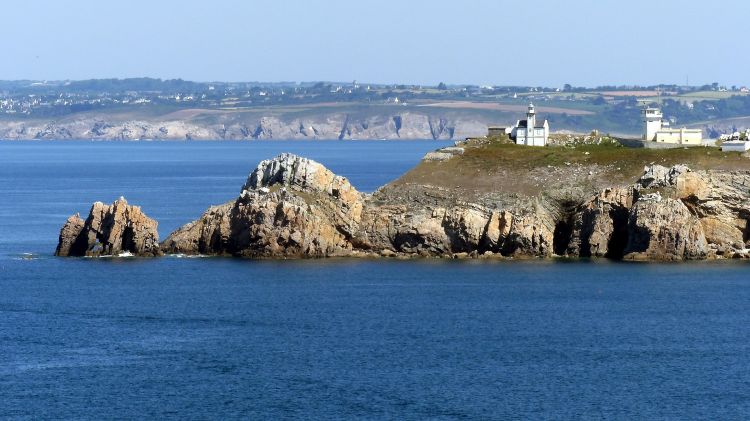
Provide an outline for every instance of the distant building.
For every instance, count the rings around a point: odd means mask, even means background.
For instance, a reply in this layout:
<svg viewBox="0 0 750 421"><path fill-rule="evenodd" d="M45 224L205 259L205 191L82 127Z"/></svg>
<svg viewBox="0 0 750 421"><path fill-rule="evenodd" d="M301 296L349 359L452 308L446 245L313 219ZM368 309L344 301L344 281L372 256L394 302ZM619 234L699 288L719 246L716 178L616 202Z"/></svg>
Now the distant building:
<svg viewBox="0 0 750 421"><path fill-rule="evenodd" d="M537 124L536 115L534 105L530 103L528 109L525 120L518 120L511 132L511 138L514 139L516 144L531 146L546 146L549 135L549 125L547 120L543 120L542 124Z"/></svg>
<svg viewBox="0 0 750 421"><path fill-rule="evenodd" d="M722 152L745 152L750 150L750 141L742 140L730 140L722 142L721 147Z"/></svg>
<svg viewBox="0 0 750 421"><path fill-rule="evenodd" d="M750 129L747 129L743 132L736 131L730 134L721 134L718 141L721 141L721 147L722 151L745 152L750 150Z"/></svg>
<svg viewBox="0 0 750 421"><path fill-rule="evenodd" d="M488 136L491 137L509 135L512 133L513 127L497 126L492 126L488 127Z"/></svg>
<svg viewBox="0 0 750 421"><path fill-rule="evenodd" d="M692 145L702 145L702 130L698 129L688 129L684 127L679 129L670 128L669 122L663 120L663 115L658 108L647 107L642 110L644 129L643 140L661 143Z"/></svg>

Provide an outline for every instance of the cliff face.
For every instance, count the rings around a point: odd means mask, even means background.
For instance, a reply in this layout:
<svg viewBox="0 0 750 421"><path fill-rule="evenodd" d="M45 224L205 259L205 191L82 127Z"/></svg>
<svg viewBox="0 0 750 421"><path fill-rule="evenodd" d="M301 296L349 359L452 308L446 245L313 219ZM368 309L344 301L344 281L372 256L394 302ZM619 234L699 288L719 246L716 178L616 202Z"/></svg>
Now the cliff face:
<svg viewBox="0 0 750 421"><path fill-rule="evenodd" d="M124 198L120 198L109 206L99 202L94 203L86 220L82 220L77 214L69 217L61 230L55 255L60 256L93 256L116 255L123 253L129 253L141 256L155 256L161 254L158 241L157 222L149 218L136 206L130 206Z"/></svg>
<svg viewBox="0 0 750 421"><path fill-rule="evenodd" d="M544 257L563 255L574 257L606 257L636 260L674 260L748 256L750 208L750 172L692 171L684 166L666 167L650 164L635 185L610 187L577 202L567 192L563 201L556 188L542 195L511 195L492 201L467 201L427 186L386 186L370 196L360 193L343 178L333 174L319 163L284 153L273 160L264 161L251 173L237 200L210 209L199 219L177 230L161 245L164 251L170 253L224 254L253 257L317 257L351 255L485 256Z"/></svg>
<svg viewBox="0 0 750 421"><path fill-rule="evenodd" d="M173 140L261 140L284 139L460 139L467 137L485 135L490 121L478 116L470 116L407 111L355 114L322 112L303 117L288 115L244 116L229 112L221 112L191 115L188 110L161 117L145 119L135 119L104 115L79 116L56 121L21 120L0 122L0 139L19 140L55 140L78 139L119 140L154 139Z"/></svg>

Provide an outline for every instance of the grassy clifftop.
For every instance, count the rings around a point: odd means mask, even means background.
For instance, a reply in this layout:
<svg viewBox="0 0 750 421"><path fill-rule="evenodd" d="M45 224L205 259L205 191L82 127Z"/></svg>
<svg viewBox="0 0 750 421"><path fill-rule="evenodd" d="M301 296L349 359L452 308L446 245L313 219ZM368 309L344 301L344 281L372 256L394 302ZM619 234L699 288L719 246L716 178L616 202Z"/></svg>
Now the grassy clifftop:
<svg viewBox="0 0 750 421"><path fill-rule="evenodd" d="M410 186L426 186L446 192L450 192L449 196L466 200L486 202L489 197L506 196L534 196L544 193L554 195L575 194L585 195L592 194L604 188L632 184L649 164L659 164L665 166L684 164L695 170L750 170L750 158L739 153L723 152L717 147L700 147L669 149L628 148L617 145L592 145L529 147L498 142L490 142L485 144L466 144L464 155L457 155L448 160L423 162L389 185L388 189L395 191L406 189Z"/></svg>

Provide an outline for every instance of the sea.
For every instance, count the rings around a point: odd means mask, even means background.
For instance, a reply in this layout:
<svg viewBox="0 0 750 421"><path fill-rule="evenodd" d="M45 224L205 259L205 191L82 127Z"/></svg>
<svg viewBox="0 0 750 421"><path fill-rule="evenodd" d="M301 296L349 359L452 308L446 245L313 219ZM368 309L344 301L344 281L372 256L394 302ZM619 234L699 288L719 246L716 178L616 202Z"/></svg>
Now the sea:
<svg viewBox="0 0 750 421"><path fill-rule="evenodd" d="M197 218L208 206L232 200L258 161L291 151L319 161L367 193L402 175L427 152L446 144L432 141L104 142L0 142L0 419L398 419L750 419L750 263L732 261L660 264L576 260L485 261L352 259L261 261L226 258L54 258L59 229L69 215L79 212L85 217L93 201L110 203L122 195L158 221L162 239L175 228Z"/></svg>

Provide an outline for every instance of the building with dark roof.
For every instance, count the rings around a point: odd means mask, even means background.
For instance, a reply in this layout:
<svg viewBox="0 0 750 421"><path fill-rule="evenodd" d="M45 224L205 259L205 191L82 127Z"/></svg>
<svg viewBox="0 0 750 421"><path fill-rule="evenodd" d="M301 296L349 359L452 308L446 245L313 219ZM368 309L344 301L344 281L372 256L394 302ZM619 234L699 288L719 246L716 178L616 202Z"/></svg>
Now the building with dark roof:
<svg viewBox="0 0 750 421"><path fill-rule="evenodd" d="M531 146L546 146L549 135L549 125L547 119L543 120L541 124L537 123L536 115L534 105L530 102L527 112L525 120L518 120L511 133L511 138L514 139L516 144Z"/></svg>

